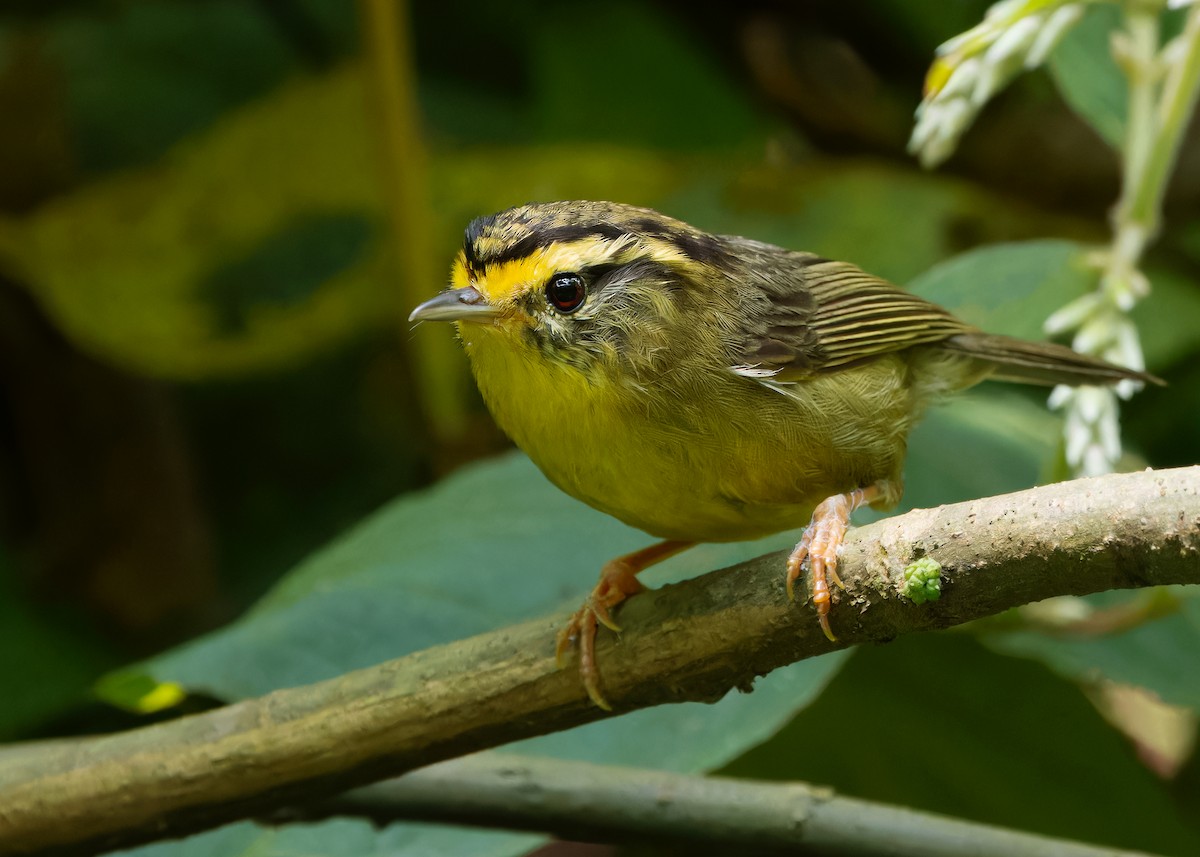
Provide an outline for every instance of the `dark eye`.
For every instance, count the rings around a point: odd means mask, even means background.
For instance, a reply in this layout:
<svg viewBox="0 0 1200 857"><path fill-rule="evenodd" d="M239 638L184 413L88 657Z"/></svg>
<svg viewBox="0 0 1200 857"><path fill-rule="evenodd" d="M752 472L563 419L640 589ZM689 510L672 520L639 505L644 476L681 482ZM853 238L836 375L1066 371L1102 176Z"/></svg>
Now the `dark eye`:
<svg viewBox="0 0 1200 857"><path fill-rule="evenodd" d="M546 298L551 307L562 313L567 314L573 312L580 307L586 298L587 292L583 278L579 274L571 273L560 273L552 276L548 281L545 287Z"/></svg>

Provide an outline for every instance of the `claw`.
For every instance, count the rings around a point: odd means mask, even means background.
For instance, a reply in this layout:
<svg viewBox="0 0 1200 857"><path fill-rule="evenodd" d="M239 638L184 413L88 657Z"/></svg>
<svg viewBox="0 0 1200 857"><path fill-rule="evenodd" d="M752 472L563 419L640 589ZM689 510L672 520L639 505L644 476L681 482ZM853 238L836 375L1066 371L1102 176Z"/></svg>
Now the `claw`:
<svg viewBox="0 0 1200 857"><path fill-rule="evenodd" d="M829 581L844 591L844 585L837 573L838 554L848 527L851 514L863 504L870 503L884 496L885 483L876 484L827 498L814 509L811 522L789 557L787 564L786 588L790 602L794 597L794 582L800 575L807 559L810 573L810 597L815 606L820 627L830 641L837 642L829 621L832 599Z"/></svg>
<svg viewBox="0 0 1200 857"><path fill-rule="evenodd" d="M582 606L559 632L556 638L556 663L560 669L564 666L566 653L574 641L578 643L580 655L579 673L588 696L597 707L610 712L612 708L600 689L600 679L595 656L595 641L598 625L602 625L617 633L622 629L612 618L610 611L628 597L641 591L645 588L636 577L639 572L691 546L687 542L666 541L606 563L596 586Z"/></svg>

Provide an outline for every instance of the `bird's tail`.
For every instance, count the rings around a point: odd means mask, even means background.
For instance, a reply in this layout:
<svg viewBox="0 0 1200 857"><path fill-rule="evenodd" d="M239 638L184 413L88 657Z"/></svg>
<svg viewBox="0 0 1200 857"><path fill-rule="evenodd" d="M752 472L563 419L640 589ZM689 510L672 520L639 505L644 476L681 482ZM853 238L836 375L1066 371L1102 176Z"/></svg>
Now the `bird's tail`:
<svg viewBox="0 0 1200 857"><path fill-rule="evenodd" d="M992 378L1026 383L1050 385L1110 385L1126 379L1163 386L1162 380L1148 373L1124 368L1097 358L1081 354L1065 346L1046 342L1035 342L999 335L979 333L967 333L954 336L942 343L944 348L976 358L995 367Z"/></svg>

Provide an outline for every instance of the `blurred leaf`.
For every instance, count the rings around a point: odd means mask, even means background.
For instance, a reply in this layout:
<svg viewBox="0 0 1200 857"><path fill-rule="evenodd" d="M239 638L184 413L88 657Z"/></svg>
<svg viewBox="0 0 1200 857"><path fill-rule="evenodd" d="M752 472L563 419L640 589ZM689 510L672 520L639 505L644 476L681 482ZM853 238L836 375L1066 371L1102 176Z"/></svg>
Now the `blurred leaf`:
<svg viewBox="0 0 1200 857"><path fill-rule="evenodd" d="M847 261L894 282L904 283L947 257L977 245L1039 237L1048 234L1082 237L1092 235L1094 227L1082 221L1048 215L1010 202L969 183L942 176L932 176L869 162L829 160L810 161L792 168L746 167L730 179L708 178L686 187L668 199L668 211L710 231L738 234ZM996 300L997 295L972 296L971 300Z"/></svg>
<svg viewBox="0 0 1200 857"><path fill-rule="evenodd" d="M165 2L125 5L117 15L88 13L61 17L49 32L48 49L63 67L80 160L85 169L106 170L152 159L182 137L206 127L226 110L265 91L285 76L289 62L288 50L256 7L226 0L202 4ZM221 62L213 62L212 45L221 44Z"/></svg>
<svg viewBox="0 0 1200 857"><path fill-rule="evenodd" d="M1200 290L1195 279L1183 276L1174 271L1160 268L1150 268L1147 272L1152 288L1150 295L1136 305L1131 314L1138 329L1147 365L1161 371L1200 351L1200 345L1195 334L1195 320L1200 317Z"/></svg>
<svg viewBox="0 0 1200 857"><path fill-rule="evenodd" d="M131 712L143 714L153 713L176 706L186 698L186 691L177 683L159 683L143 673L118 671L104 676L95 686L95 691L98 696L112 704Z"/></svg>
<svg viewBox="0 0 1200 857"><path fill-rule="evenodd" d="M175 148L156 166L93 183L20 221L0 221L0 263L32 288L61 327L80 347L148 375L190 379L244 374L295 362L361 332L402 318L388 264L387 230L373 229L383 214L359 72L350 66L316 79L294 83L225 117L212 129ZM449 260L465 224L475 216L532 199L607 198L658 207L706 226L850 259L900 282L964 245L1081 229L1075 221L1040 216L959 182L869 164L839 165L817 160L790 169L738 166L727 157L670 155L604 145L458 152L433 163L437 246L418 249Z"/></svg>
<svg viewBox="0 0 1200 857"><path fill-rule="evenodd" d="M372 223L360 214L324 214L287 223L278 233L269 236L246 257L228 262L225 266L211 272L197 287L197 294L206 299L213 310L218 335L242 334L250 325L250 316L256 312L284 309L301 304L312 296L326 281L334 279L341 271L352 266L371 236Z"/></svg>
<svg viewBox="0 0 1200 857"><path fill-rule="evenodd" d="M56 616L35 608L14 583L12 571L0 554L0 700L0 740L10 739L88 700L91 684L98 672L110 667L114 659L97 640L82 632L73 617Z"/></svg>
<svg viewBox="0 0 1200 857"><path fill-rule="evenodd" d="M908 636L886 646L860 648L822 695L775 738L731 765L725 772L740 776L800 779L826 784L846 794L1051 835L1170 854L1200 854L1200 836L1194 815L1173 807L1169 787L1140 765L1131 746L1101 718L1082 693L1035 663L991 654L961 633Z"/></svg>
<svg viewBox="0 0 1200 857"><path fill-rule="evenodd" d="M649 542L649 538L559 493L524 456L513 455L463 472L421 496L399 500L295 570L243 620L218 633L151 661L147 669L159 681L174 681L228 700L256 695L281 687L311 682L549 612L576 607L605 560ZM753 694L732 694L717 705L665 706L576 730L570 738L554 737L524 743L527 751L551 753L683 770L698 770L720 763L765 737L818 691L841 659L836 655L808 661L759 681ZM795 536L782 535L752 544L702 546L677 558L649 581L695 575L790 543ZM495 585L503 580L522 581L523 585Z"/></svg>
<svg viewBox="0 0 1200 857"><path fill-rule="evenodd" d="M229 374L282 365L400 316L387 281L383 240L338 239L336 225L351 223L360 235L380 210L361 83L354 67L318 79L296 84L230 115L186 146L175 147L159 166L98 181L19 222L0 222L0 261L31 287L65 331L87 349L146 374L183 378ZM317 284L312 273L299 278L303 286L283 284L302 300L279 303L278 285L321 252L328 238L343 242L341 251L316 258L324 278ZM285 265L278 259L283 238L298 224L323 224L317 242ZM272 279L246 280L247 265L272 259L283 268ZM231 311L246 329L228 330Z"/></svg>
<svg viewBox="0 0 1200 857"><path fill-rule="evenodd" d="M47 51L60 64L66 87L78 157L85 170L109 170L153 160L186 136L206 128L228 110L268 91L297 66L297 45L287 41L289 35L267 5L221 0L198 3L163 0L152 3L121 4L106 9L87 9L56 17L48 28ZM292 15L303 16L320 35L333 43L346 41L340 34L354 17L343 5L339 16L332 16L311 1L292 5ZM220 45L220 61L214 61L213 45Z"/></svg>
<svg viewBox="0 0 1200 857"><path fill-rule="evenodd" d="M448 827L428 824L393 824L379 830L366 820L336 819L321 823L262 826L249 822L241 822L181 840L161 842L117 853L131 857L295 857L300 854L318 857L370 857L374 855L419 855L423 857L518 857L546 841L544 836Z"/></svg>
<svg viewBox="0 0 1200 857"><path fill-rule="evenodd" d="M1200 586L1171 588L1179 599L1179 611L1162 618L1147 622L1124 632L1092 636L1052 635L1026 631L987 633L980 636L989 646L1002 653L1037 659L1065 677L1079 681L1093 681L1101 677L1114 681L1149 688L1165 702L1200 711L1200 673L1194 660L1184 654L1200 651ZM1114 608L1145 597L1146 593L1105 593L1087 600L1097 609Z"/></svg>
<svg viewBox="0 0 1200 857"><path fill-rule="evenodd" d="M714 59L713 54L698 47L699 30L690 31L691 17L681 12L673 19L651 4L618 1L599 4L561 4L543 8L530 49L530 74L542 137L552 141L627 141L679 150L723 148L763 137L763 123L751 108L748 93L736 90L732 78Z"/></svg>
<svg viewBox="0 0 1200 857"><path fill-rule="evenodd" d="M1127 113L1128 83L1112 56L1110 48L1112 34L1122 27L1122 10L1119 4L1093 3L1087 5L1082 20L1068 32L1050 57L1049 68L1059 90L1072 109L1090 124L1104 140L1119 152L1123 146Z"/></svg>
<svg viewBox="0 0 1200 857"><path fill-rule="evenodd" d="M911 433L905 475L905 494L901 509L926 508L1020 490L1043 482L1058 449L1062 421L1043 406L999 384L988 383L933 409L927 418Z"/></svg>
<svg viewBox="0 0 1200 857"><path fill-rule="evenodd" d="M987 331L1035 340L1046 339L1041 326L1052 312L1094 287L1097 277L1082 264L1083 248L1073 242L1045 240L987 246L960 255L939 264L909 283L911 291L953 310L962 319Z"/></svg>
<svg viewBox="0 0 1200 857"><path fill-rule="evenodd" d="M1097 273L1084 264L1085 245L1059 240L1041 240L981 247L938 264L909 283L908 289L950 309L965 320L985 330L1033 340L1046 339L1042 326L1050 314L1097 285ZM1197 350L1192 320L1200 316L1200 293L1193 281L1169 269L1156 268L1148 272L1153 286L1151 295L1137 305L1132 314L1139 330L1148 367L1164 369Z"/></svg>

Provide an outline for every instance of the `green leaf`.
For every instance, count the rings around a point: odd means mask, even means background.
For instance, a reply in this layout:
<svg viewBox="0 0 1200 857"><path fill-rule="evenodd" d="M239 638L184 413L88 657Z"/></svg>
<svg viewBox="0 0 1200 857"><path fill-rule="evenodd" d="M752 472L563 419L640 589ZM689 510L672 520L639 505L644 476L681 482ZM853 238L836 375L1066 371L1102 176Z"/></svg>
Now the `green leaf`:
<svg viewBox="0 0 1200 857"><path fill-rule="evenodd" d="M292 572L249 615L225 629L150 662L146 669L159 682L175 681L221 698L237 699L329 677L427 647L576 605L603 561L647 542L647 537L566 497L548 484L527 459L515 455L469 469L420 496L398 500ZM829 656L792 666L760 681L753 695L731 695L716 706L691 705L663 707L525 743L523 750L598 761L625 762L683 770L703 770L766 738L789 714L818 692L839 661ZM1053 450L1056 422L1040 408L1019 398L981 395L938 411L912 438L907 503L929 505L1029 486ZM696 574L793 543L796 532L754 542L698 547L647 573L651 585ZM682 731L693 738L685 743L664 737ZM946 461L972 463L946 467Z"/></svg>
<svg viewBox="0 0 1200 857"><path fill-rule="evenodd" d="M221 698L236 699L314 681L552 611L572 610L587 592L604 560L648 542L648 537L569 498L550 485L525 456L511 455L467 469L423 494L398 500L296 569L245 618L223 630L151 661L145 668L155 681L179 683ZM717 766L765 739L818 693L843 660L842 652L796 664L757 681L753 694L732 693L716 705L690 704L660 707L513 745L522 752L693 772ZM796 535L783 534L754 543L700 546L647 573L647 582L654 584L716 568L792 543Z"/></svg>
<svg viewBox="0 0 1200 857"><path fill-rule="evenodd" d="M985 633L980 637L989 646L1002 653L1037 659L1065 677L1078 681L1093 681L1099 677L1150 689L1164 701L1200 712L1200 672L1189 653L1200 652L1200 586L1171 588L1179 600L1179 609L1174 613L1123 632L1093 636L1051 635L1029 631ZM1084 599L1096 609L1113 609L1146 597L1146 593L1115 592Z"/></svg>
<svg viewBox="0 0 1200 857"><path fill-rule="evenodd" d="M604 560L647 543L650 538L561 494L523 456L511 455L467 470L422 495L395 502L295 570L245 618L223 630L150 662L147 670L159 682L174 681L221 698L237 699L314 681L543 614L574 608L587 592ZM836 654L809 661L762 679L752 695L732 694L717 705L668 706L586 727L569 738L551 737L528 743L527 750L538 751L538 741L589 760L632 763L682 770L698 770L721 763L766 736L817 692L841 660ZM794 533L750 543L700 546L645 575L650 584L693 575L791 544ZM689 734L689 741L665 740L672 734Z"/></svg>
<svg viewBox="0 0 1200 857"><path fill-rule="evenodd" d="M11 739L89 700L89 689L97 674L112 665L114 657L100 641L80 629L78 617L45 610L32 603L16 584L12 570L0 551L0 701L0 740Z"/></svg>
<svg viewBox="0 0 1200 857"><path fill-rule="evenodd" d="M911 434L905 474L905 495L900 509L926 508L1019 490L1037 485L1049 473L1059 445L1062 421L1043 406L1003 384L986 384L933 409L925 420Z"/></svg>
<svg viewBox="0 0 1200 857"><path fill-rule="evenodd" d="M1165 370L1200 351L1200 343L1195 334L1195 319L1200 318L1200 290L1195 279L1172 270L1153 267L1146 272L1151 284L1151 293L1134 308L1131 315L1138 329L1147 365L1158 371Z"/></svg>
<svg viewBox="0 0 1200 857"><path fill-rule="evenodd" d="M1118 151L1123 147L1127 117L1128 82L1113 58L1110 47L1112 33L1122 27L1120 4L1092 3L1087 5L1084 17L1067 33L1050 58L1049 67L1060 92L1071 108L1092 126L1102 138Z"/></svg>
<svg viewBox="0 0 1200 857"><path fill-rule="evenodd" d="M854 263L865 270L896 283L905 283L948 257L978 245L1031 239L1049 234L1070 236L1089 235L1087 224L1014 205L1010 201L959 180L916 173L875 163L822 159L791 168L760 166L743 168L732 176L712 175L689 184L666 199L664 211L712 232L737 234ZM977 298L967 291L972 300L987 302L1003 296L987 294Z"/></svg>
<svg viewBox="0 0 1200 857"><path fill-rule="evenodd" d="M47 52L61 65L75 139L81 164L88 170L110 170L153 158L179 139L210 124L224 111L282 81L293 63L290 48L268 16L251 6L226 0L216 0L201 4L171 2L123 5L99 15L94 11L64 15L54 21L47 38ZM214 64L210 46L222 45L222 61Z"/></svg>
<svg viewBox="0 0 1200 857"><path fill-rule="evenodd" d="M352 67L316 79L292 83L267 98L226 115L222 122L172 150L154 167L97 180L18 221L0 221L0 263L26 283L61 329L85 350L143 374L176 378L220 377L287 365L397 318L393 283L388 281L384 230L370 228L381 218L383 206L373 165L362 75ZM296 256L264 282L248 277L287 252Z"/></svg>
<svg viewBox="0 0 1200 857"><path fill-rule="evenodd" d="M1156 777L1140 763L1129 743L1103 720L1079 689L1056 677L1040 665L991 653L963 634L943 633L905 637L883 647L861 647L821 696L773 740L754 750L722 772L738 776L797 779L826 784L845 794L1051 835L1166 854L1200 854L1200 837L1194 812L1175 804L1169 785ZM1176 651L1176 663L1193 661Z"/></svg>
<svg viewBox="0 0 1200 857"><path fill-rule="evenodd" d="M1072 241L1042 240L992 245L966 252L935 266L908 284L911 291L952 310L962 319L986 331L1035 340L1045 339L1041 326L1051 313L1092 288L1096 281L1096 273L1083 265L1084 248Z"/></svg>
<svg viewBox="0 0 1200 857"><path fill-rule="evenodd" d="M686 26L690 19L680 10L674 20L658 7L644 3L610 2L601 4L560 4L544 8L536 18L538 25L530 49L530 73L541 136L548 140L628 142L632 139L649 146L687 150L725 148L764 137L764 124L750 106L753 102L735 86L733 77L690 37ZM578 61L585 56L595 61Z"/></svg>

